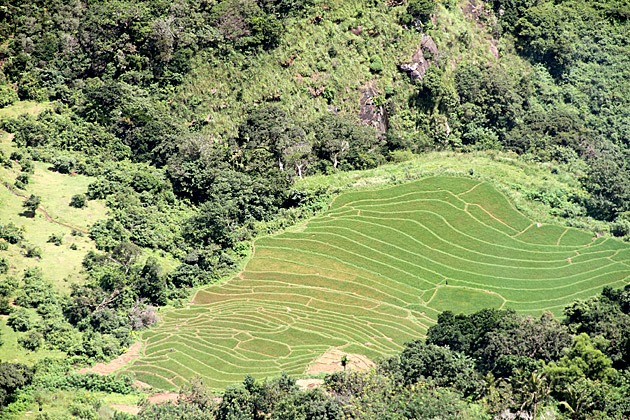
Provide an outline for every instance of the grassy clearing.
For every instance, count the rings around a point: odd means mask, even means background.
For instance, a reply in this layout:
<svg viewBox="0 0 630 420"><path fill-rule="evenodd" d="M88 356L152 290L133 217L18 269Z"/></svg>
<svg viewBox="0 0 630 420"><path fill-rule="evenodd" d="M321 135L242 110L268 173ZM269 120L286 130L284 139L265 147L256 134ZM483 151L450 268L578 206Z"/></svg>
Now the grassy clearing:
<svg viewBox="0 0 630 420"><path fill-rule="evenodd" d="M0 361L7 362L18 362L30 365L39 360L45 357L54 357L56 358L64 356L63 352L41 349L34 352L26 350L18 344L17 340L20 334L27 334L25 333L16 333L6 324L7 316L0 316L0 335L5 343L0 348Z"/></svg>
<svg viewBox="0 0 630 420"><path fill-rule="evenodd" d="M128 368L156 387L175 388L195 376L203 376L212 387L219 388L241 380L247 373L259 378L280 373L304 375L307 365L332 346L373 358L397 352L403 343L423 335L443 310L469 313L485 307L508 308L537 315L548 309L557 315L568 302L598 293L604 285L622 286L630 275L630 245L610 238L598 238L587 232L531 220L489 182L468 177L439 175L385 188L351 192L337 196L326 213L309 221L306 227L256 240L254 254L242 272L228 282L200 290L189 307L162 313L162 324L145 335L145 355ZM391 166L370 171L301 181L302 188L314 188L325 182L338 187L379 186L392 181ZM507 164L482 156L480 164L490 180L518 179L524 186L538 182L546 175L545 168L535 171L515 161ZM470 161L448 154L434 154L421 161L408 163L408 177L418 177L429 171L457 174L470 166ZM548 177L548 182L562 184L555 177Z"/></svg>
<svg viewBox="0 0 630 420"><path fill-rule="evenodd" d="M51 104L31 101L20 101L8 106L0 109L0 119L9 118L16 118L23 114L30 114L34 115L38 114L49 106Z"/></svg>
<svg viewBox="0 0 630 420"><path fill-rule="evenodd" d="M90 250L95 250L93 243L86 234L72 235L73 231L87 232L91 224L105 217L107 209L102 201L90 201L85 209L77 209L69 206L71 195L87 192L87 185L94 180L84 176L73 176L50 172L44 163L34 162L35 171L25 190L10 189L0 184L0 221L5 224L12 222L19 227L24 227L24 244L40 248L42 252L42 258L27 258L25 249L15 245L9 245L8 251L1 251L2 255L6 255L11 265L8 275L19 277L26 268L37 267L42 269L46 277L52 281L58 289L67 291L70 283L80 281L81 263L85 254ZM41 197L40 210L32 217L24 216L22 204L32 193ZM12 168L0 168L0 181L12 186L19 171L18 165L14 164ZM63 239L60 246L47 242L51 235L61 235Z"/></svg>
<svg viewBox="0 0 630 420"><path fill-rule="evenodd" d="M52 281L58 290L68 291L71 283L81 281L80 269L83 258L88 251L95 250L93 243L85 234L73 235L73 230L86 232L95 221L106 218L107 210L102 200L89 201L87 208L79 209L68 206L72 195L85 193L89 184L94 181L92 177L62 174L51 171L48 164L41 162L33 162L34 172L30 177L30 181L24 190L14 188L15 179L20 173L20 165L14 162L10 168L0 167L0 182L9 186L0 185L0 221L5 224L11 223L24 228L24 245L41 248L42 258L27 258L25 249L15 245L9 245L8 251L0 251L0 255L7 257L11 266L8 275L20 278L24 270L33 267L40 267L47 278ZM26 113L35 114L42 111L48 104L23 101L0 110L0 119L14 117ZM40 210L31 218L23 214L23 201L33 193L41 197ZM12 136L2 131L0 135L0 150L8 156L17 148L11 143ZM62 235L62 244L58 246L47 241L53 235Z"/></svg>

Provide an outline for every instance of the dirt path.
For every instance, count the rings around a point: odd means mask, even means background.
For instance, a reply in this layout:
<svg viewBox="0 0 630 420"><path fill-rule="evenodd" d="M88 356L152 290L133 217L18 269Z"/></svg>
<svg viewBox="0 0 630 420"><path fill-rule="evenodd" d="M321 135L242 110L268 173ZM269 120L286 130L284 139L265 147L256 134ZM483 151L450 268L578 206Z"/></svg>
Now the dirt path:
<svg viewBox="0 0 630 420"><path fill-rule="evenodd" d="M82 233L87 235L89 232L84 230L56 220L52 218L44 208L40 206L36 209L43 214L47 221L60 225L65 227ZM14 190L8 182L4 181L2 183L12 194L27 201L28 197L19 193Z"/></svg>
<svg viewBox="0 0 630 420"><path fill-rule="evenodd" d="M105 375L113 373L123 367L131 361L139 357L139 353L142 346L142 342L136 342L130 347L128 351L117 358L113 360L106 364L102 363L99 363L92 367L88 368L83 368L78 371L78 373L94 373L102 375Z"/></svg>

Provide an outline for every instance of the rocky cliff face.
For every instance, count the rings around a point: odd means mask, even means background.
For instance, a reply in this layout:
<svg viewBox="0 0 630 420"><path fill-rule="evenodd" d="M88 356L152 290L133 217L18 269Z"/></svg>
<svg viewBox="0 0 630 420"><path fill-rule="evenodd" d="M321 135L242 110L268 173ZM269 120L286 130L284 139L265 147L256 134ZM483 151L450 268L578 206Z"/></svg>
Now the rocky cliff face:
<svg viewBox="0 0 630 420"><path fill-rule="evenodd" d="M423 33L420 45L413 54L410 62L399 64L399 69L409 75L414 82L418 82L422 80L427 70L431 65L431 60L439 55L438 49L435 43L431 37Z"/></svg>
<svg viewBox="0 0 630 420"><path fill-rule="evenodd" d="M388 126L387 113L382 103L380 103L381 94L376 90L372 84L367 84L361 88L363 95L360 101L360 105L359 118L362 124L374 127L379 133L385 133Z"/></svg>

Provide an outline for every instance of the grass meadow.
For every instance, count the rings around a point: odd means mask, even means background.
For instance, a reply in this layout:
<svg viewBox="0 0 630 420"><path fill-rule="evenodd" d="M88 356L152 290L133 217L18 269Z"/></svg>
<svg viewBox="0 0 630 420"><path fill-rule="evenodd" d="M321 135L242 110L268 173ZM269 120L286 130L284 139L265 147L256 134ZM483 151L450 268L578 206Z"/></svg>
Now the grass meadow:
<svg viewBox="0 0 630 420"><path fill-rule="evenodd" d="M530 219L490 183L477 179L440 175L385 188L350 192L337 196L327 212L310 220L303 228L261 238L254 243L254 252L243 271L226 283L201 289L187 308L162 312L162 324L144 334L144 355L129 366L139 379L159 388L178 388L195 376L202 376L211 387L220 388L242 380L247 373L259 378L285 373L303 375L308 365L332 347L374 359L401 350L404 342L423 336L442 310L469 313L485 307L509 308L536 316L547 310L559 316L566 303L598 293L606 285L617 287L627 284L630 273L630 246L620 241L573 228Z"/></svg>
<svg viewBox="0 0 630 420"><path fill-rule="evenodd" d="M87 187L95 178L79 175L61 174L50 170L49 165L43 162L33 162L34 170L29 182L24 189L14 188L15 179L21 173L19 163L12 162L11 167L0 166L0 196L0 222L4 224L13 223L24 230L24 238L23 245L41 248L42 258L27 258L25 248L15 245L10 245L8 250L0 252L0 256L7 258L10 264L8 275L20 278L24 270L33 267L41 268L46 278L52 281L58 290L68 291L71 283L81 281L80 271L83 258L89 250L96 250L93 243L86 234L93 222L106 218L107 209L103 200L90 200L86 208L80 209L68 206L73 195L87 192ZM12 106L0 110L0 118L14 117L22 113L36 113L41 111L46 105L29 102L20 102ZM41 197L41 205L33 218L23 214L23 203L32 193ZM12 143L12 135L2 132L0 136L0 150L7 156L17 149ZM62 244L58 246L47 241L53 234L63 236Z"/></svg>

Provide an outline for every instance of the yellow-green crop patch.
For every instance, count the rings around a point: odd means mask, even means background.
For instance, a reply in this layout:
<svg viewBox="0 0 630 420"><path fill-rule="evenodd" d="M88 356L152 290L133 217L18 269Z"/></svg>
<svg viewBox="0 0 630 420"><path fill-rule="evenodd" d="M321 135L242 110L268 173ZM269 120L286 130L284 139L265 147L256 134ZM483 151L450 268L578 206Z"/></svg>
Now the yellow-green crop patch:
<svg viewBox="0 0 630 420"><path fill-rule="evenodd" d="M435 176L384 189L345 193L335 199L326 213L309 221L305 228L262 238L255 242L254 255L241 273L226 283L201 289L189 307L163 313L161 325L145 334L145 355L128 367L145 381L157 387L177 387L199 374L216 389L241 380L248 373L260 378L285 372L298 375L307 373L307 366L332 347L374 358L398 352L405 342L423 336L442 310L469 313L486 307L507 308L536 315L548 310L557 315L572 300L594 295L607 285L618 287L628 283L630 272L630 245L571 228L540 223L521 214L505 196L483 181L462 177Z"/></svg>

